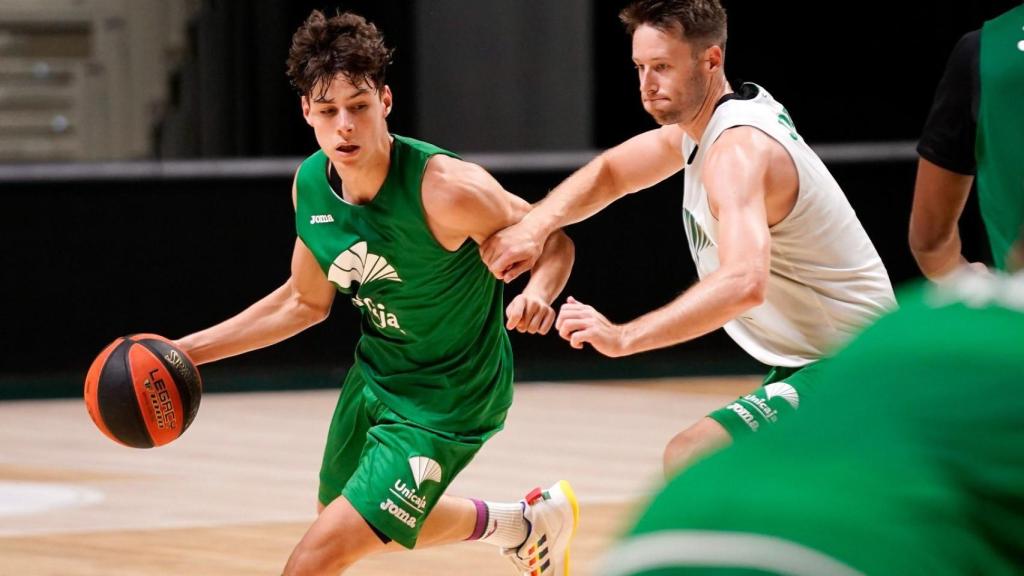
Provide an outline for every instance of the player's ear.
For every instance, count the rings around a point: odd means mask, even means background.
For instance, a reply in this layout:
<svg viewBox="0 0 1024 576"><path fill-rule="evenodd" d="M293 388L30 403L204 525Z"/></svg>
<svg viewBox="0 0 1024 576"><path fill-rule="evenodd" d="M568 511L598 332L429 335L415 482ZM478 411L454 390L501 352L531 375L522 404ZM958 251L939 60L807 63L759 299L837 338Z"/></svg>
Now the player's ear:
<svg viewBox="0 0 1024 576"><path fill-rule="evenodd" d="M384 109L384 113L385 119L390 113L392 108L393 100L393 96L389 86L386 84L381 92L381 98Z"/></svg>
<svg viewBox="0 0 1024 576"><path fill-rule="evenodd" d="M305 120L307 124L312 125L310 118L311 109L311 105L308 96L304 95L300 99L301 105L302 113Z"/></svg>
<svg viewBox="0 0 1024 576"><path fill-rule="evenodd" d="M721 46L717 45L710 45L705 52L705 60L707 63L710 72L715 72L720 71L724 63L724 52Z"/></svg>

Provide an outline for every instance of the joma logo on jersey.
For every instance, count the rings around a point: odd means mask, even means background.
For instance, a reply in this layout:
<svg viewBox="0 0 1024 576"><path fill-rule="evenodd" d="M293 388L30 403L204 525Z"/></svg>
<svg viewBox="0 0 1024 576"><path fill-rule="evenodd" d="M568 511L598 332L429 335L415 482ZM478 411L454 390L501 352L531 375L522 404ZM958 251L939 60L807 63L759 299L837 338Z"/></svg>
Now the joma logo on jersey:
<svg viewBox="0 0 1024 576"><path fill-rule="evenodd" d="M369 314L374 325L381 329L392 328L402 331L397 317L394 313L388 312L386 305L371 298L359 296L360 289L373 283L383 281L402 282L397 272L384 257L368 252L367 244L364 240L355 244L340 254L333 262L328 273L328 279L346 293L355 293L353 304L366 310Z"/></svg>
<svg viewBox="0 0 1024 576"><path fill-rule="evenodd" d="M404 524L410 528L416 528L417 519L408 512L397 505L388 497L385 501L380 503L380 509L387 512Z"/></svg>
<svg viewBox="0 0 1024 576"><path fill-rule="evenodd" d="M333 215L329 214L323 214L321 215L312 215L311 217L310 224L314 224L333 223L334 221Z"/></svg>
<svg viewBox="0 0 1024 576"><path fill-rule="evenodd" d="M733 403L725 407L737 414L753 431L757 431L760 425L751 413L737 403Z"/></svg>

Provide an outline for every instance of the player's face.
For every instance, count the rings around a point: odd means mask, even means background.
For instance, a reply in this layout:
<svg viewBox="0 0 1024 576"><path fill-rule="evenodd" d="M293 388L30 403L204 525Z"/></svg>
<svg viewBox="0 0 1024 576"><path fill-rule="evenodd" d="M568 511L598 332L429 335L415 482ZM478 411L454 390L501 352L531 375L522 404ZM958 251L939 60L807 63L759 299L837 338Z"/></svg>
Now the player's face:
<svg viewBox="0 0 1024 576"><path fill-rule="evenodd" d="M663 31L648 25L642 25L634 31L632 53L639 77L641 97L645 110L661 125L673 124L690 120L696 116L705 97L710 81L710 75L705 73L702 61L696 58L690 43L683 40L677 30Z"/></svg>
<svg viewBox="0 0 1024 576"><path fill-rule="evenodd" d="M307 123L313 128L320 147L336 165L355 165L371 160L377 154L388 154L388 132L386 118L391 109L392 95L388 85L379 91L366 84L355 85L343 75L338 75L321 95L319 87L313 89L313 96L303 96L302 101L303 114Z"/></svg>

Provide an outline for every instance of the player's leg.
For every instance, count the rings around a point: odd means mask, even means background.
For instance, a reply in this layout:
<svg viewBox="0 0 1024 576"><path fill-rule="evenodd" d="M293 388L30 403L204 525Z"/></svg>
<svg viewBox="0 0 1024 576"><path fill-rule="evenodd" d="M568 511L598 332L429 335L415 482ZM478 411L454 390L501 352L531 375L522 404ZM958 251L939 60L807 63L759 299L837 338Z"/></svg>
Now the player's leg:
<svg viewBox="0 0 1024 576"><path fill-rule="evenodd" d="M794 411L799 407L801 396L813 388L823 365L821 361L799 368L773 368L766 377L762 387L711 413L696 424L676 435L665 448L663 461L666 476L670 476L704 456L728 445L735 439L749 434L775 422L781 414Z"/></svg>
<svg viewBox="0 0 1024 576"><path fill-rule="evenodd" d="M477 524L477 500L466 498L444 496L434 508L424 525L417 541L417 548L468 540L477 540L471 536ZM323 513L326 507L323 503L317 502L317 516ZM396 544L391 544L388 548L401 548ZM518 542L525 540L525 528L524 535Z"/></svg>
<svg viewBox="0 0 1024 576"><path fill-rule="evenodd" d="M474 499L444 496L429 513L415 542L415 549L475 540L497 546L523 573L547 576L561 576L569 574L569 544L578 523L578 508L570 487L563 481L545 491L535 491L530 500L507 503L484 502ZM407 548L374 528L343 495L326 506L292 553L284 572L288 576L338 575L362 558L379 552L403 550Z"/></svg>
<svg viewBox="0 0 1024 576"><path fill-rule="evenodd" d="M372 528L355 509L345 497L338 497L325 508L308 530L291 554L284 571L284 576L302 576L337 575L363 557L386 549L386 539Z"/></svg>
<svg viewBox="0 0 1024 576"><path fill-rule="evenodd" d="M722 424L709 417L704 417L697 423L685 429L672 438L664 450L663 461L665 473L667 477L671 476L680 469L687 467L702 456L722 448L726 446L732 442L732 436Z"/></svg>
<svg viewBox="0 0 1024 576"><path fill-rule="evenodd" d="M560 483L529 501L499 503L443 496L452 479L466 466L491 433L478 436L447 434L427 430L397 415L378 402L358 377L350 377L342 394L327 443L321 475L320 497L322 513L293 553L289 566L297 574L314 573L320 566L336 573L368 554L393 549L422 547L476 539L527 556L541 551L564 558L578 517L576 504L567 483ZM561 575L562 561L550 563L541 575Z"/></svg>

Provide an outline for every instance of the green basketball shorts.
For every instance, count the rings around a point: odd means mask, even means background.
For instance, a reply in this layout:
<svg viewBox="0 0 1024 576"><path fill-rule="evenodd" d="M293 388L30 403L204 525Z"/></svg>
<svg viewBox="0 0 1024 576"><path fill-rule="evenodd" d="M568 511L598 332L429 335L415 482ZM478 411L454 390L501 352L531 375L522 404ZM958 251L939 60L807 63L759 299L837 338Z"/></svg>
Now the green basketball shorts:
<svg viewBox="0 0 1024 576"><path fill-rule="evenodd" d="M375 530L407 548L413 548L424 522L453 479L472 459L487 439L501 428L491 430L484 434L462 435L428 429L395 413L377 399L358 369L354 367L349 372L342 389L329 431L320 474L319 501L326 506L339 496L344 496Z"/></svg>
<svg viewBox="0 0 1024 576"><path fill-rule="evenodd" d="M733 438L755 432L767 425L775 423L780 416L798 409L803 396L808 393L812 393L819 378L823 362L819 361L802 367L793 368L773 367L765 378L761 387L756 390L737 399L728 405L709 414L708 417L721 424Z"/></svg>

